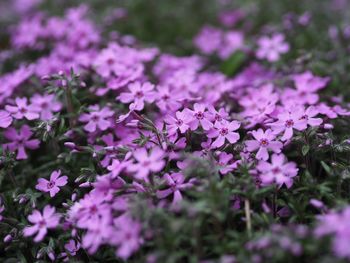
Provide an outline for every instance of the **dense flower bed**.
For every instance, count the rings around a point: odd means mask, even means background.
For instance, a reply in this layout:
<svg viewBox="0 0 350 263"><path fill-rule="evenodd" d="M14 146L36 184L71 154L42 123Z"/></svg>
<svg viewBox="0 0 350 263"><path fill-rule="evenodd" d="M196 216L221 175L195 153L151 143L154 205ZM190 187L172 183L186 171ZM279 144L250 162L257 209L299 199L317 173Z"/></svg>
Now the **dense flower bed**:
<svg viewBox="0 0 350 263"><path fill-rule="evenodd" d="M14 1L16 5L5 7L21 18L15 22L0 21L7 26L5 48L0 53L1 68L0 85L1 201L0 205L1 248L4 252L0 256L3 262L63 261L76 262L212 262L344 262L350 259L349 156L348 130L350 111L345 99L335 92L337 83L330 69L317 73L307 54L297 54L298 49L293 39L299 31L309 27L313 18L311 13L290 14L283 19L282 27L266 27L262 23L258 32L249 28L250 13L255 9L245 8L228 10L225 3L220 3L221 10L215 25L204 24L192 37L191 55L175 55L154 44L145 43L130 35L104 30L113 23L131 23L132 17L127 10L118 6L102 24L91 18L95 10L84 5L65 9L63 16L39 10L42 1ZM346 40L346 27L342 32L330 26L329 35L334 44L341 33Z"/></svg>

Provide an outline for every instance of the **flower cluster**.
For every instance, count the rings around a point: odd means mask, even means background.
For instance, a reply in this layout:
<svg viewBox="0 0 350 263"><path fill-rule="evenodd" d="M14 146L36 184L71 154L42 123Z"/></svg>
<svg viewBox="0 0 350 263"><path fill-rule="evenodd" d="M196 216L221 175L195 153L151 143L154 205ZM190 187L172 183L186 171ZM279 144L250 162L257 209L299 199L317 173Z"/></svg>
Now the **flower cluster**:
<svg viewBox="0 0 350 263"><path fill-rule="evenodd" d="M340 181L333 182L336 172L348 179L347 161L344 155L337 164L335 154L349 151L348 141L337 138L341 123L346 126L350 106L337 97L331 97L326 93L331 91L331 77L311 71L306 65L284 69L276 65L291 51L293 35L274 27L259 34L240 24L248 15L239 10L221 12L219 19L226 28L204 25L193 41L201 55L179 56L164 52L159 47L147 47L132 37L114 33L107 37L103 29L89 19L89 8L85 5L65 10L63 16L53 16L35 10L41 1L28 1L27 7L16 1L15 9L24 17L15 25L9 27L9 47L19 54L39 54L35 59L22 61L15 69L0 73L0 166L5 169L0 174L0 187L4 175L6 198L0 200L0 221L9 226L4 231L4 246L13 241L30 244L35 243L29 253L35 253L37 258L48 257L52 260L86 260L90 255L98 261L109 261L114 256L123 260L135 259L141 262L166 262L168 249L176 250L180 247L193 246L194 258L179 253L173 262L198 262L214 255L223 262L236 262L234 255L239 243L254 254L267 247L277 247L299 258L304 252L300 243L306 238L307 226L297 225L295 237L281 226L272 227L272 234L249 240L254 230L259 231L268 223L309 222L310 214L305 210L320 211L322 201L305 202L299 193L329 197L331 185L336 184L337 194L343 190ZM350 258L350 209L321 215L315 233L316 238L333 233L333 250L339 258ZM258 262L273 257L263 250L260 256L246 258L243 251L241 262ZM210 251L210 239L227 241L221 248ZM218 63L228 63L229 70L220 70ZM130 19L126 11L116 15L122 19ZM19 218L9 220L12 215ZM183 229L192 232L184 234Z"/></svg>

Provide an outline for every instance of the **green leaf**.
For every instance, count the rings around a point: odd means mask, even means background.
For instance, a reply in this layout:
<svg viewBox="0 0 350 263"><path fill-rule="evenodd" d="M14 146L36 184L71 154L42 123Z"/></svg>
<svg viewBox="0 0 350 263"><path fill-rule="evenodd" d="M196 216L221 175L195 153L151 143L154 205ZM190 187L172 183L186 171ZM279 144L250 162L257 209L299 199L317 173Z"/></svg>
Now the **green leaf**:
<svg viewBox="0 0 350 263"><path fill-rule="evenodd" d="M243 65L247 59L247 55L242 51L237 51L228 58L221 66L221 71L225 74L229 76L231 76L235 74Z"/></svg>
<svg viewBox="0 0 350 263"><path fill-rule="evenodd" d="M305 156L307 155L310 149L310 146L308 145L304 145L302 148L302 155Z"/></svg>

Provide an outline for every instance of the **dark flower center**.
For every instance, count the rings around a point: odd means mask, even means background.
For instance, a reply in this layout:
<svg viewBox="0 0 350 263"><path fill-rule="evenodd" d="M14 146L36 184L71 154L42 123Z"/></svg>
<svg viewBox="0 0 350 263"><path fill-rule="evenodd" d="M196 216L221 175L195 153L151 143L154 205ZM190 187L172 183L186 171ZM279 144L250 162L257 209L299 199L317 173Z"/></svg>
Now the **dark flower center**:
<svg viewBox="0 0 350 263"><path fill-rule="evenodd" d="M40 228L42 228L46 226L46 221L44 219L40 221L39 220L38 224Z"/></svg>
<svg viewBox="0 0 350 263"><path fill-rule="evenodd" d="M276 174L281 172L281 169L278 167L276 167L272 169L272 171L275 175Z"/></svg>
<svg viewBox="0 0 350 263"><path fill-rule="evenodd" d="M141 91L137 91L135 95L137 98L142 98L144 95L145 94Z"/></svg>
<svg viewBox="0 0 350 263"><path fill-rule="evenodd" d="M218 114L215 115L215 120L217 121L221 121L222 119L222 117Z"/></svg>
<svg viewBox="0 0 350 263"><path fill-rule="evenodd" d="M196 113L195 112L195 117L200 120L204 118L204 116L203 112L199 111Z"/></svg>
<svg viewBox="0 0 350 263"><path fill-rule="evenodd" d="M21 108L23 107L19 108L19 111L22 113L26 113L27 111L27 109L25 108Z"/></svg>
<svg viewBox="0 0 350 263"><path fill-rule="evenodd" d="M47 102L43 102L41 105L41 108L46 109L48 108L48 103Z"/></svg>
<svg viewBox="0 0 350 263"><path fill-rule="evenodd" d="M179 119L178 118L177 122L176 122L178 126L179 126L183 124L183 120Z"/></svg>
<svg viewBox="0 0 350 263"><path fill-rule="evenodd" d="M269 143L267 139L261 139L260 141L260 145L263 146L267 146Z"/></svg>
<svg viewBox="0 0 350 263"><path fill-rule="evenodd" d="M55 182L49 181L51 182L47 183L47 188L50 189L54 187L55 186Z"/></svg>
<svg viewBox="0 0 350 263"><path fill-rule="evenodd" d="M228 129L227 128L223 128L220 130L220 134L223 136L227 135L228 133Z"/></svg>
<svg viewBox="0 0 350 263"><path fill-rule="evenodd" d="M292 127L294 125L294 121L290 119L285 122L285 126L288 128Z"/></svg>
<svg viewBox="0 0 350 263"><path fill-rule="evenodd" d="M112 65L115 63L114 59L110 58L107 60L107 64L111 66Z"/></svg>

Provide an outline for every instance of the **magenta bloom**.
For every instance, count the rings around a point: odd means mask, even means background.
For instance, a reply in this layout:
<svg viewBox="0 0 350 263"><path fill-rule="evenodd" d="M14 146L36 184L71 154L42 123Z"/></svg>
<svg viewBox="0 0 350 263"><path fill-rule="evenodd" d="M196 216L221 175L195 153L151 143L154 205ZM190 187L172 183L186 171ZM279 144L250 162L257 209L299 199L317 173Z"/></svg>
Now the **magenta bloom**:
<svg viewBox="0 0 350 263"><path fill-rule="evenodd" d="M156 172L154 173L161 171L165 164L164 157L164 151L159 148L153 148L153 150L148 154L145 148L141 148L134 151L133 155L137 162L137 163L130 164L128 168L128 171L135 173L134 177L137 179L142 180L148 182L148 175L152 172Z"/></svg>
<svg viewBox="0 0 350 263"><path fill-rule="evenodd" d="M195 130L198 128L199 124L201 125L204 130L208 130L213 127L213 123L209 121L209 115L206 111L206 106L203 104L195 103L193 108L195 109L193 110L185 109L188 114L189 112L189 116L188 118L190 121L190 129L194 131Z"/></svg>
<svg viewBox="0 0 350 263"><path fill-rule="evenodd" d="M210 138L216 138L214 142L210 145L214 148L218 148L225 144L225 139L226 139L232 144L237 142L238 141L240 137L239 133L235 132L240 126L240 124L236 121L229 122L225 120L221 121L223 122L216 122L213 129L209 132L207 136Z"/></svg>
<svg viewBox="0 0 350 263"><path fill-rule="evenodd" d="M264 161L260 161L257 166L257 169L260 173L260 178L263 185L270 185L276 183L280 188L284 183L289 189L293 184L293 178L298 174L298 169L294 162L286 162L286 157L282 154L273 154L271 158L271 163Z"/></svg>
<svg viewBox="0 0 350 263"><path fill-rule="evenodd" d="M181 173L176 173L168 174L168 173L164 175L164 177L169 188L168 188L164 190L158 190L157 193L157 197L161 199L165 198L171 194L173 194L173 197L172 206L174 206L183 199L181 192L182 191L189 188L193 187L196 178L192 178L188 181L190 182L185 183L185 178L183 174Z"/></svg>
<svg viewBox="0 0 350 263"><path fill-rule="evenodd" d="M107 130L112 125L110 121L108 120L107 119L113 116L114 112L107 107L103 107L100 111L100 109L98 105L94 105L89 107L90 112L88 113L84 113L79 117L79 121L83 122L87 122L87 123L84 127L85 130L89 132L95 132L97 128L103 131Z"/></svg>
<svg viewBox="0 0 350 263"><path fill-rule="evenodd" d="M37 233L36 237L34 239L35 242L40 242L44 238L48 231L46 230L56 228L59 223L60 217L61 216L55 213L55 208L50 206L51 205L47 205L44 209L42 215L39 210L34 210L32 214L28 216L28 220L34 225L32 226L28 226L24 228L23 233L25 237L31 236Z"/></svg>
<svg viewBox="0 0 350 263"><path fill-rule="evenodd" d="M38 184L36 185L36 189L43 192L48 192L50 193L50 197L54 197L60 190L59 186L60 187L61 187L67 184L68 177L66 176L64 176L60 177L62 171L58 170L53 172L52 173L49 181L43 178L39 178L38 180Z"/></svg>
<svg viewBox="0 0 350 263"><path fill-rule="evenodd" d="M268 151L269 149L273 151L275 153L280 153L283 146L284 145L280 142L274 140L276 136L277 135L274 135L270 129L266 130L265 132L261 129L256 130L258 131L252 131L252 134L255 140L248 140L244 143L246 143L247 150L250 152L256 151L258 149L256 156L257 159L266 161L269 157Z"/></svg>
<svg viewBox="0 0 350 263"><path fill-rule="evenodd" d="M6 111L0 110L0 127L2 128L6 128L10 126L13 120L10 114Z"/></svg>
<svg viewBox="0 0 350 263"><path fill-rule="evenodd" d="M40 110L34 105L28 105L27 100L27 98L21 98L17 97L15 100L15 106L7 105L5 107L6 110L11 113L14 118L17 119L21 119L25 118L29 120L32 120L40 118L39 117L38 111Z"/></svg>
<svg viewBox="0 0 350 263"><path fill-rule="evenodd" d="M219 159L217 163L220 167L219 172L224 175L232 171L237 168L237 167L240 162L241 161L236 161L232 162L233 158L233 156L232 154L228 154L225 152L221 152L219 155Z"/></svg>
<svg viewBox="0 0 350 263"><path fill-rule="evenodd" d="M272 38L265 36L261 37L258 41L258 50L256 54L256 56L260 59L266 59L270 62L275 62L279 60L281 54L287 53L289 50L289 45L283 40L285 40L283 35L281 34L276 34L271 37Z"/></svg>
<svg viewBox="0 0 350 263"><path fill-rule="evenodd" d="M319 112L314 106L310 106L305 110L301 111L301 119L306 121L308 125L312 126L313 127L321 125L323 121L321 118L313 118L320 113Z"/></svg>
<svg viewBox="0 0 350 263"><path fill-rule="evenodd" d="M17 151L17 155L16 159L20 160L23 159L27 159L27 155L25 149L25 148L32 149L36 149L39 147L40 141L36 139L29 140L33 133L28 125L23 125L20 129L19 133L13 128L8 128L4 133L4 137L12 142L3 145L4 149L7 149L12 152Z"/></svg>
<svg viewBox="0 0 350 263"><path fill-rule="evenodd" d="M124 214L114 220L114 224L116 228L116 232L112 238L111 242L119 247L116 252L117 256L125 260L131 256L134 252L138 250L143 242L141 235L142 225L138 222L134 220L126 214Z"/></svg>
<svg viewBox="0 0 350 263"><path fill-rule="evenodd" d="M306 120L301 117L303 117L302 113L297 111L297 112L292 113L292 112L287 111L278 115L278 121L270 124L270 126L275 134L279 134L283 132L285 132L284 133L281 139L283 141L289 140L293 135L293 129L295 129L301 131L306 129L307 128L307 124Z"/></svg>
<svg viewBox="0 0 350 263"><path fill-rule="evenodd" d="M55 96L52 94L42 95L36 94L31 98L32 106L33 104L40 114L40 119L43 120L51 120L53 116L53 112L57 112L60 111L62 106L61 103L55 100Z"/></svg>
<svg viewBox="0 0 350 263"><path fill-rule="evenodd" d="M133 103L135 107L133 108L136 110L142 110L144 107L144 103L146 102L151 103L157 98L156 93L152 90L154 90L154 85L148 82L142 84L139 82L134 82L128 86L128 88L130 92L124 92L120 94L117 98L119 100L123 103L128 103L132 102Z"/></svg>
<svg viewBox="0 0 350 263"><path fill-rule="evenodd" d="M178 129L181 133L185 133L189 128L189 115L187 112L183 111L182 112L178 111L175 113L176 117L168 116L165 119L166 124L167 122L167 130L169 135L173 135L177 133Z"/></svg>

